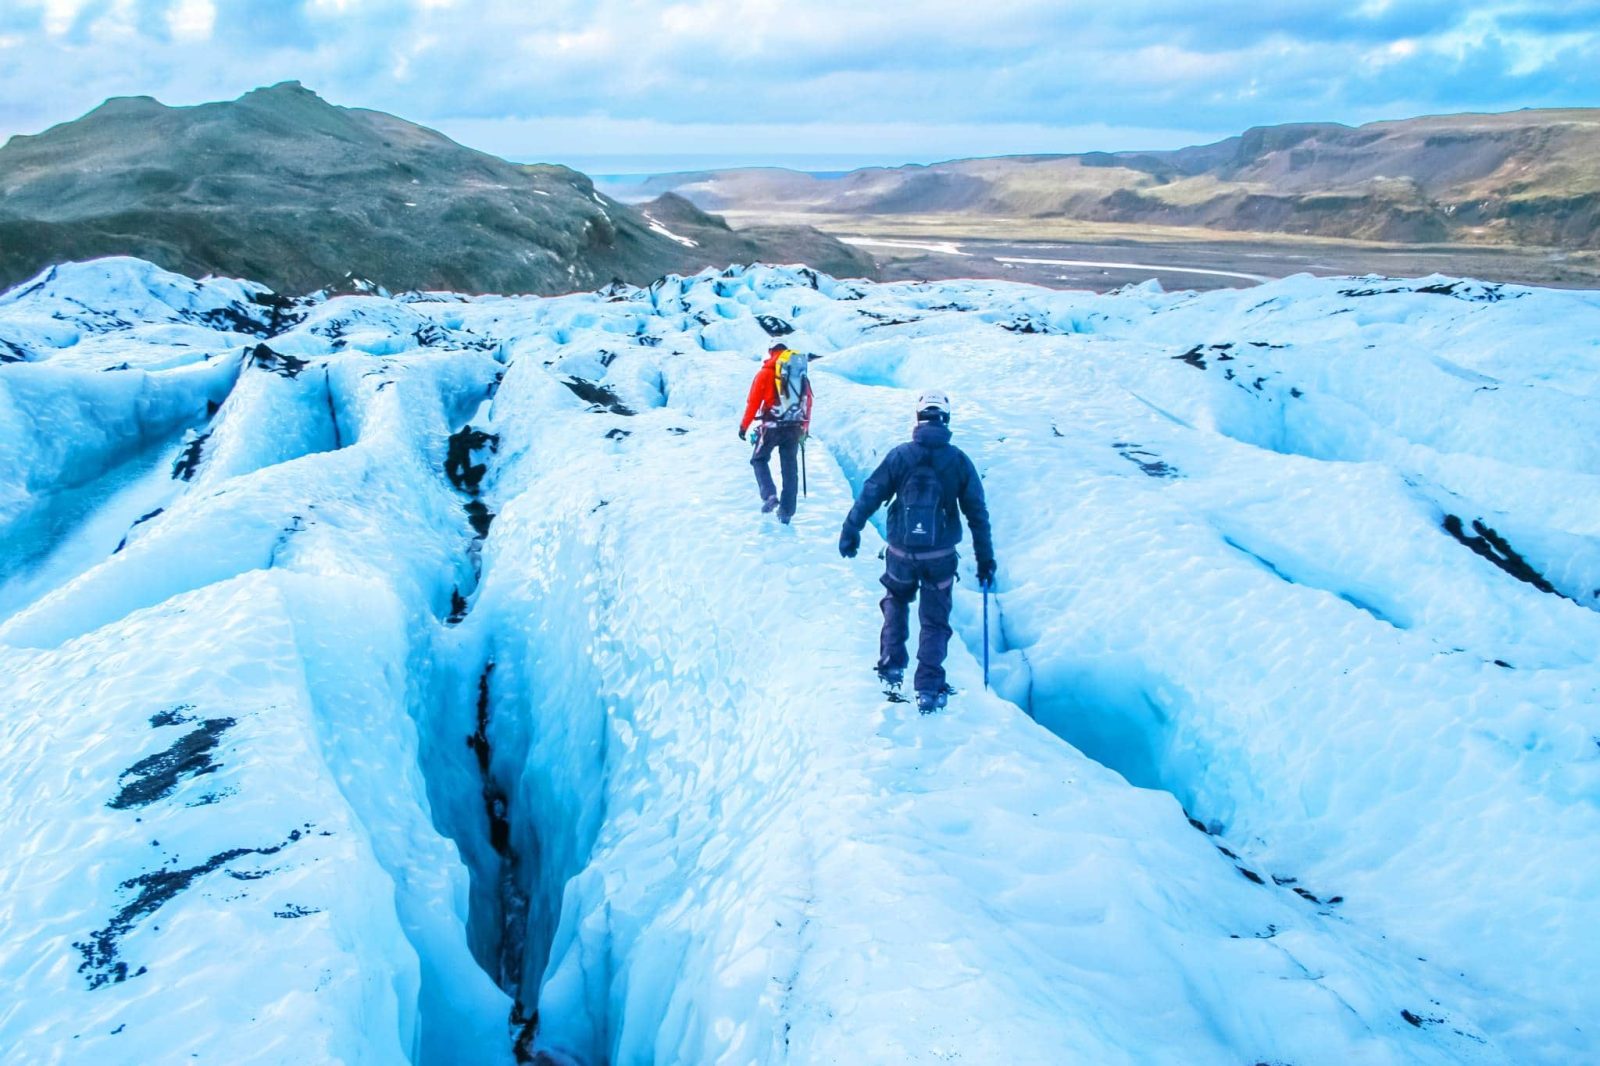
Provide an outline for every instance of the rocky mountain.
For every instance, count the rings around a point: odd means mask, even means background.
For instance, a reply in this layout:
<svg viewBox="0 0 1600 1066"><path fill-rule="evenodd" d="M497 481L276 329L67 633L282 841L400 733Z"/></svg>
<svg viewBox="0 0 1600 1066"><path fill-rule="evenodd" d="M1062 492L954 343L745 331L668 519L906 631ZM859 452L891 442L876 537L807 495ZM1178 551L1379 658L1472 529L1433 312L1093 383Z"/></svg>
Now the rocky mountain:
<svg viewBox="0 0 1600 1066"><path fill-rule="evenodd" d="M643 284L667 272L688 272L737 260L798 261L793 249L807 249L821 268L870 277L871 258L804 227L735 234L717 220L678 208L673 216L709 239L680 239L596 190L586 176L562 166L523 166L459 145L442 134L382 112L333 106L296 82L286 82L225 102L170 108L149 97L114 98L83 117L33 136L14 136L0 151L0 285L21 281L54 262L115 254L136 255L177 271L253 277L285 293L344 287L359 278L387 288L549 293L598 286L616 278Z"/></svg>
<svg viewBox="0 0 1600 1066"><path fill-rule="evenodd" d="M674 190L705 209L749 211L780 209L830 215L950 215L992 219L1064 218L1409 242L1458 241L1594 248L1600 245L1600 108L1437 116L1351 127L1329 123L1261 127L1213 144L1176 150L969 159L924 166L862 169L831 179L776 168L661 175L630 191L641 197Z"/></svg>

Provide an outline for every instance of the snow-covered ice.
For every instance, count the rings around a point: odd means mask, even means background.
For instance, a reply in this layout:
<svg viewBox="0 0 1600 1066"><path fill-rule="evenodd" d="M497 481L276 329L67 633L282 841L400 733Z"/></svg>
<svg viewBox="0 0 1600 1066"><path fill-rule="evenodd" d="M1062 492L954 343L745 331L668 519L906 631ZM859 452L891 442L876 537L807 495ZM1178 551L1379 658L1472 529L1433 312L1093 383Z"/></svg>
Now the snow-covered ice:
<svg viewBox="0 0 1600 1066"><path fill-rule="evenodd" d="M1599 619L1600 295L1427 279L1293 277L1247 290L1168 294L1149 284L1101 296L993 282L873 285L793 268L742 268L552 299L412 294L284 301L244 281L187 280L126 258L63 266L0 298L0 809L1 1045L21 1061L506 1062L540 1053L557 1062L1573 1063L1599 1056L1600 858ZM952 394L957 438L986 477L1000 563L992 694L981 682L981 599L964 560L948 711L926 719L876 689L876 542L842 561L834 543L853 490L909 428L911 397L927 386ZM791 528L762 516L735 427L749 376L772 336L819 355L808 496Z"/></svg>

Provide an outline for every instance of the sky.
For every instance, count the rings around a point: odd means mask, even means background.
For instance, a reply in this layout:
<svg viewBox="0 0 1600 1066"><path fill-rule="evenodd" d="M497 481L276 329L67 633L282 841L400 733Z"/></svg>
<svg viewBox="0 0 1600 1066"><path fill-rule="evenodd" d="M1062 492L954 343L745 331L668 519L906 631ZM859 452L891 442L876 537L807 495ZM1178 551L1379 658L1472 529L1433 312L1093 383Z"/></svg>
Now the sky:
<svg viewBox="0 0 1600 1066"><path fill-rule="evenodd" d="M1000 154L1177 147L1216 140L1255 125L1297 121L1362 122L1448 112L1600 105L1600 0L1285 0L678 0L0 0L0 139L78 117L112 95L150 95L172 106L233 98L257 86L296 79L335 104L375 108L433 127L468 145L519 161L559 161L599 175L736 165L791 165L820 170Z"/></svg>

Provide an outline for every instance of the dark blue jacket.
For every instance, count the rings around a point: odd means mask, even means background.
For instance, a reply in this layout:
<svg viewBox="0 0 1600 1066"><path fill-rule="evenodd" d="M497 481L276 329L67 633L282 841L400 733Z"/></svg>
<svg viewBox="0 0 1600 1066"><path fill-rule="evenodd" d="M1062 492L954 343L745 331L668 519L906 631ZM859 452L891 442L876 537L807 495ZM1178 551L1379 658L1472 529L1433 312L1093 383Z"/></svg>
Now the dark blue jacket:
<svg viewBox="0 0 1600 1066"><path fill-rule="evenodd" d="M903 547L898 494L903 483L927 453L944 489L943 500L947 521L941 523L942 537L936 548L952 548L961 542L962 534L957 506L971 527L977 562L992 563L994 558L991 530L982 484L976 468L966 454L950 443L951 431L944 425L924 421L915 427L912 441L893 448L868 479L845 521L845 526L858 534L883 503L895 496L888 513L887 536L890 546Z"/></svg>

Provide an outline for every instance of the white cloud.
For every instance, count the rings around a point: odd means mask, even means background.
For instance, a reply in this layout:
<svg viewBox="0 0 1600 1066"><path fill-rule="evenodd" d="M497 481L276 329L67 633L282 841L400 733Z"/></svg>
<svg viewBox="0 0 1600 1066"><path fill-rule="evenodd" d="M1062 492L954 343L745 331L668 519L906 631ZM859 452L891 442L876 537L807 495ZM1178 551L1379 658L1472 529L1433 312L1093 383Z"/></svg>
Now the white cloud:
<svg viewBox="0 0 1600 1066"><path fill-rule="evenodd" d="M43 28L46 33L53 36L59 36L69 31L76 21L79 14L86 5L88 0L43 0Z"/></svg>
<svg viewBox="0 0 1600 1066"><path fill-rule="evenodd" d="M167 10L166 21L172 36L178 41L204 41L211 37L216 17L216 10L212 0L178 0Z"/></svg>
<svg viewBox="0 0 1600 1066"><path fill-rule="evenodd" d="M624 138L639 122L718 145L780 129L780 140L826 151L835 136L855 150L859 130L874 130L884 145L947 145L951 154L975 154L1014 141L985 131L1055 130L1054 151L1084 146L1082 130L1123 129L1119 147L1152 143L1143 131L1182 128L1196 136L1274 122L1309 119L1360 121L1418 112L1590 103L1600 99L1600 5L1590 0L1374 0L1363 2L1217 0L1198 10L1190 0L878 0L410 0L0 0L0 37L18 37L0 74L0 130L27 132L79 114L109 95L147 93L174 104L232 97L257 85L295 77L335 102L384 109L436 127L493 130L494 151L517 130L539 129L551 153L582 145L557 133L584 125ZM542 150L530 139L518 155Z"/></svg>

